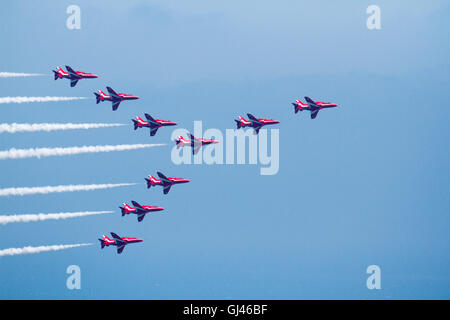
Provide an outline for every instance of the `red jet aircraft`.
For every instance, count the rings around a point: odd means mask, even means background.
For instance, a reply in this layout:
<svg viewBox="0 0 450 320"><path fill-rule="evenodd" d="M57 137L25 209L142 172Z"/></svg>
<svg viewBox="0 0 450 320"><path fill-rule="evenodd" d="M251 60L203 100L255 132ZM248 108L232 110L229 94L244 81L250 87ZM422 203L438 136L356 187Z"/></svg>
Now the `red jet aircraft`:
<svg viewBox="0 0 450 320"><path fill-rule="evenodd" d="M122 216L132 213L137 215L138 222L141 222L144 218L147 213L152 212L165 210L163 208L155 206L145 206L147 205L142 206L138 203L136 201L132 201L134 208L125 203L123 203L123 207L118 207L120 208L122 212Z"/></svg>
<svg viewBox="0 0 450 320"><path fill-rule="evenodd" d="M137 116L136 119L132 119L132 120L134 124L134 131L138 128L146 127L150 128L150 136L154 136L159 128L163 126L173 126L178 124L176 123L171 121L165 120L155 119L149 115L150 114L145 113L145 117L146 117L148 121L146 121L141 118Z"/></svg>
<svg viewBox="0 0 450 320"><path fill-rule="evenodd" d="M196 138L190 133L188 133L189 136L191 140L186 139L181 136L176 140L175 141L178 149L181 147L187 146L191 146L193 154L197 154L201 146L215 143L219 143L219 141L211 139L200 138Z"/></svg>
<svg viewBox="0 0 450 320"><path fill-rule="evenodd" d="M311 112L311 119L315 119L319 111L324 108L328 108L337 107L337 104L326 102L316 102L311 99L312 98L306 97L305 98L305 99L307 103L303 103L299 100L297 100L293 103L295 114L299 111L308 110Z"/></svg>
<svg viewBox="0 0 450 320"><path fill-rule="evenodd" d="M54 73L54 80L65 78L70 79L70 87L74 87L80 79L98 78L98 76L90 73L87 73L79 71L75 71L69 66L65 66L67 71L67 72L62 69L59 65L56 69L57 70L52 70Z"/></svg>
<svg viewBox="0 0 450 320"><path fill-rule="evenodd" d="M142 242L143 240L142 239L127 237L121 237L116 234L112 232L111 231L111 235L113 239L111 239L105 235L103 235L101 239L97 239L100 241L101 245L101 249L102 249L106 246L117 246L117 253L120 254L123 250L126 245L130 243Z"/></svg>
<svg viewBox="0 0 450 320"><path fill-rule="evenodd" d="M259 118L259 119L255 118L253 115L248 113L247 116L248 116L250 120L247 120L241 116L239 116L239 120L235 120L235 121L237 125L237 129L241 128L250 127L254 128L254 134L258 134L262 126L268 125L281 123L279 121L275 120Z"/></svg>
<svg viewBox="0 0 450 320"><path fill-rule="evenodd" d="M151 175L148 176L148 180L146 177L145 179L147 183L147 188L151 188L150 187L159 185L164 187L163 189L163 193L166 194L169 192L172 185L177 184L190 182L190 181L186 179L178 178L167 177L163 174L161 172L157 172L157 176L158 175L160 179L155 178Z"/></svg>
<svg viewBox="0 0 450 320"><path fill-rule="evenodd" d="M102 101L111 101L112 103L112 109L114 112L118 108L121 101L128 100L132 100L139 99L139 97L133 95L120 93L116 93L111 87L106 87L108 92L109 92L109 96L99 89L98 92L94 92L95 97L96 95L96 102L97 104Z"/></svg>

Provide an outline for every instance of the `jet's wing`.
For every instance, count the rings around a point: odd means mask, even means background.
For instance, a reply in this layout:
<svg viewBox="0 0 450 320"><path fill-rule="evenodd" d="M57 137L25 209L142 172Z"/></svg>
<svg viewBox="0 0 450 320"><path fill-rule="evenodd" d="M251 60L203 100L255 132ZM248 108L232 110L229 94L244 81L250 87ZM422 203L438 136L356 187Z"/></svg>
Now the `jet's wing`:
<svg viewBox="0 0 450 320"><path fill-rule="evenodd" d="M312 108L317 108L317 104L310 98L306 96L305 95L305 99L308 105Z"/></svg>
<svg viewBox="0 0 450 320"><path fill-rule="evenodd" d="M163 190L163 193L166 194L170 191L171 185L169 184L170 185L166 185Z"/></svg>
<svg viewBox="0 0 450 320"><path fill-rule="evenodd" d="M192 151L194 155L198 153L201 147L201 145L198 145L194 147L193 146Z"/></svg>
<svg viewBox="0 0 450 320"><path fill-rule="evenodd" d="M116 234L112 232L111 233L111 237L112 235L113 239L121 241L123 241L121 237Z"/></svg>
<svg viewBox="0 0 450 320"><path fill-rule="evenodd" d="M196 139L193 134L192 134L188 132L188 136L190 137L191 141L195 141Z"/></svg>
<svg viewBox="0 0 450 320"><path fill-rule="evenodd" d="M317 109L311 112L311 119L315 119L319 111L319 109Z"/></svg>
<svg viewBox="0 0 450 320"><path fill-rule="evenodd" d="M150 129L150 136L154 136L159 128L160 127L156 126Z"/></svg>
<svg viewBox="0 0 450 320"><path fill-rule="evenodd" d="M146 119L152 122L156 122L154 118L149 115L150 114L145 113L145 115Z"/></svg>
<svg viewBox="0 0 450 320"><path fill-rule="evenodd" d="M122 238L116 234L112 232L111 231L111 235L116 242L119 246L124 245L126 244L124 240L122 240Z"/></svg>
<svg viewBox="0 0 450 320"><path fill-rule="evenodd" d="M125 247L125 245L120 245L122 246L118 246L117 251L118 254L121 254Z"/></svg>
<svg viewBox="0 0 450 320"><path fill-rule="evenodd" d="M72 67L66 65L66 67L65 65L66 69L70 76L78 79L82 78L71 68Z"/></svg>
<svg viewBox="0 0 450 320"><path fill-rule="evenodd" d="M165 175L160 172L157 172L157 174L161 180L162 179L165 183L166 182L170 183L170 181Z"/></svg>
<svg viewBox="0 0 450 320"><path fill-rule="evenodd" d="M121 101L120 100L118 101L113 101L112 104L112 109L113 111L117 110Z"/></svg>
<svg viewBox="0 0 450 320"><path fill-rule="evenodd" d="M262 126L257 126L259 127L255 127L254 130L254 134L258 134L260 129L261 129Z"/></svg>
<svg viewBox="0 0 450 320"><path fill-rule="evenodd" d="M260 124L260 123L253 115L248 113L247 116L248 116L250 121L255 124Z"/></svg>
<svg viewBox="0 0 450 320"><path fill-rule="evenodd" d="M142 209L143 210L142 206L138 203L135 201L131 201L133 205L136 209Z"/></svg>
<svg viewBox="0 0 450 320"><path fill-rule="evenodd" d="M111 96L112 98L121 99L121 98L112 88L107 86L107 88L106 86L107 90Z"/></svg>
<svg viewBox="0 0 450 320"><path fill-rule="evenodd" d="M144 213L144 214L148 212L148 210L144 209L140 204L135 201L131 201L133 205L137 211L136 213L139 215L140 214Z"/></svg>
<svg viewBox="0 0 450 320"><path fill-rule="evenodd" d="M80 79L74 79L70 81L70 85L71 87L75 87L77 83L79 80Z"/></svg>
<svg viewBox="0 0 450 320"><path fill-rule="evenodd" d="M145 218L145 213L141 213L143 214L139 214L137 218L139 223L140 222Z"/></svg>

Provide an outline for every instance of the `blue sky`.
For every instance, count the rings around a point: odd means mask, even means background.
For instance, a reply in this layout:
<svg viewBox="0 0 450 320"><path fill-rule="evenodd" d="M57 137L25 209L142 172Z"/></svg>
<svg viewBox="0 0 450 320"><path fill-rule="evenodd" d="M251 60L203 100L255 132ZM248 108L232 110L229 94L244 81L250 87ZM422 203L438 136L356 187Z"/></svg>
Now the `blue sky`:
<svg viewBox="0 0 450 320"><path fill-rule="evenodd" d="M137 186L98 191L0 198L1 214L101 210L116 210L113 214L57 221L0 225L1 248L93 242L94 246L40 254L0 258L0 299L318 299L448 299L450 290L450 239L448 233L449 139L449 4L445 1L368 1L314 2L231 1L220 3L208 1L128 1L112 7L109 1L4 1L0 16L2 45L0 71L48 73L48 77L0 79L0 96L93 96L91 92L109 85L119 91L138 95L142 99L124 103L113 113L109 103L96 105L94 100L1 105L2 123L81 122L130 123L124 127L66 132L0 134L0 149L138 143L168 143L163 147L125 152L0 161L0 187L135 182ZM261 176L257 165L173 165L170 158L170 129L162 129L151 139L145 130L133 131L130 119L145 112L161 119L177 121L182 128L192 129L194 120L203 120L203 128L234 129L234 118L249 112L259 116L280 120L280 169L277 175ZM294 115L291 102L306 95L340 104L336 109L322 111L314 121L305 112ZM165 197L160 189L146 190L143 177L157 171L192 180L189 184L174 187ZM167 208L137 224L135 217L121 217L117 206L132 199L144 203ZM100 250L96 238L113 230L120 235L142 237L145 242L128 246L120 256L111 248ZM81 81L72 89L66 80L53 81L50 69L67 64L79 70L101 75L98 79ZM366 7L372 3L381 6L381 30L369 31L366 27ZM66 267L73 264L81 266L82 290L66 289ZM366 267L379 264L382 274L382 290L366 289ZM66 8L73 3L81 7L81 30L66 29Z"/></svg>

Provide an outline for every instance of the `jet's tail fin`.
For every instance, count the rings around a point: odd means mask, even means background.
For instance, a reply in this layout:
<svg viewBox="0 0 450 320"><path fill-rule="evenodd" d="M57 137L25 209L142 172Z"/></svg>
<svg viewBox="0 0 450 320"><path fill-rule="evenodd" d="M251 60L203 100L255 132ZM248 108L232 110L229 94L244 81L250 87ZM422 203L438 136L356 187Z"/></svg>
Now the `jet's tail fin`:
<svg viewBox="0 0 450 320"><path fill-rule="evenodd" d="M294 106L294 110L295 114L297 114L299 110L298 109L297 104L293 103L291 104Z"/></svg>
<svg viewBox="0 0 450 320"><path fill-rule="evenodd" d="M241 127L241 122L239 120L235 120L237 128L238 129L242 128Z"/></svg>
<svg viewBox="0 0 450 320"><path fill-rule="evenodd" d="M54 80L58 80L59 78L59 72L55 70L51 70L54 72Z"/></svg>
<svg viewBox="0 0 450 320"><path fill-rule="evenodd" d="M102 99L99 93L95 92L94 91L94 95L96 96L96 104L98 104Z"/></svg>
<svg viewBox="0 0 450 320"><path fill-rule="evenodd" d="M134 119L133 119L132 120L134 124L134 130L137 130L138 126L139 128L138 121Z"/></svg>
<svg viewBox="0 0 450 320"><path fill-rule="evenodd" d="M105 246L105 241L102 239L97 239L99 240L101 245L101 249L103 249Z"/></svg>
<svg viewBox="0 0 450 320"><path fill-rule="evenodd" d="M57 70L52 70L54 73L54 80L56 80L60 78L62 78L62 76L64 72L64 70L60 67L59 66L55 69Z"/></svg>
<svg viewBox="0 0 450 320"><path fill-rule="evenodd" d="M121 206L122 207L118 207L121 209L122 217L126 215L127 213L127 212L126 208Z"/></svg>
<svg viewBox="0 0 450 320"><path fill-rule="evenodd" d="M150 179L146 178L145 179L147 184L147 188L153 187L152 186L152 184Z"/></svg>

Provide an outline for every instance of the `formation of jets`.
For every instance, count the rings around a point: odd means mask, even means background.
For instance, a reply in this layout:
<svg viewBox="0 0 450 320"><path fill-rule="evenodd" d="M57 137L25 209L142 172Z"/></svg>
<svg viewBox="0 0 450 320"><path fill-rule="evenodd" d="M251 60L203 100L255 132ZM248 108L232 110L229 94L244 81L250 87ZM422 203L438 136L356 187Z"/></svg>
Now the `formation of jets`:
<svg viewBox="0 0 450 320"><path fill-rule="evenodd" d="M103 101L112 101L112 110L114 111L118 109L120 102L127 100L132 100L139 99L139 97L130 94L118 93L111 88L107 86L107 90L109 94L105 94L102 90L98 90L98 92L94 92L97 104ZM72 67L65 65L66 71L65 71L59 66L53 71L55 80L65 78L70 80L70 86L74 88L80 79L98 78L98 76L94 74L80 71L75 71ZM314 101L305 95L306 104L299 100L293 102L295 114L299 111L307 110L311 112L311 119L315 119L320 109L337 107L336 103ZM146 127L150 128L150 135L154 136L159 127L176 125L176 123L171 121L156 119L147 114L145 114L147 121L146 121L139 117L132 119L135 130L142 127ZM237 125L237 129L248 127L252 127L256 135L263 126L273 124L278 124L280 121L268 119L258 118L248 113L247 115L249 119L247 120L241 116L235 121ZM181 139L182 145L184 145L183 139Z"/></svg>
<svg viewBox="0 0 450 320"><path fill-rule="evenodd" d="M117 246L117 253L120 254L124 250L125 246L131 243L143 242L143 239L134 238L130 237L121 237L116 234L112 232L111 233L112 239L104 235L99 240L101 245L101 249L102 249L106 246Z"/></svg>
<svg viewBox="0 0 450 320"><path fill-rule="evenodd" d="M118 93L108 86L106 88L109 94L105 94L101 89L94 93L97 104L104 101L112 101L112 111L117 110L121 102L125 100L135 100L140 98L130 94ZM146 113L145 114L146 121L138 116L132 120L134 126L134 130L145 127L150 129L150 136L154 136L160 127L177 125L177 123L172 121L157 119ZM159 178L149 175L145 180L147 184L147 188L162 186L164 194L168 194L173 185L190 182L189 180L181 178L166 177L162 172L156 172ZM299 111L307 110L311 112L311 119L315 119L318 113L321 109L337 107L335 103L313 101L310 97L305 97L306 104L300 100L296 100L293 104L295 113ZM123 216L130 214L136 214L138 222L142 222L146 215L151 212L161 211L165 208L155 206L141 205L135 201L131 201L132 207L126 203L119 207ZM70 86L74 88L80 79L98 78L98 76L93 74L79 71L75 71L69 66L65 66L67 71L64 71L60 66L53 70L55 80L65 78L70 80ZM262 126L278 124L281 122L277 120L258 118L247 112L248 120L241 116L235 121L237 129L249 127L254 129L254 134L258 134ZM211 144L220 143L216 140L203 138L197 138L188 132L188 139L181 136L175 140L177 149L184 147L191 147L193 155L197 154L202 146ZM102 249L106 246L116 246L118 255L122 252L127 244L131 243L142 242L142 239L127 237L121 237L111 231L112 239L105 235L99 239Z"/></svg>
<svg viewBox="0 0 450 320"><path fill-rule="evenodd" d="M76 86L77 82L81 79L98 78L98 76L93 74L79 71L75 71L69 66L65 66L67 71L64 71L61 67L57 66L56 70L52 70L54 73L54 80L61 79L65 78L70 80L70 86L72 87Z"/></svg>
<svg viewBox="0 0 450 320"><path fill-rule="evenodd" d="M157 176L158 175L160 179L155 178L154 176L150 175L146 178L145 179L147 183L147 188L151 188L153 186L163 186L163 193L166 194L170 191L171 186L175 184L180 184L190 182L189 180L181 178L166 177L165 175L160 172L157 172Z"/></svg>
<svg viewBox="0 0 450 320"><path fill-rule="evenodd" d="M151 116L149 114L145 113L145 118L146 116L147 121L144 120L138 116L137 115L136 119L132 119L132 120L134 124L134 131L138 128L146 127L150 129L150 136L154 136L159 128L165 126L173 126L178 124L175 122L170 121L166 120L155 119Z"/></svg>
<svg viewBox="0 0 450 320"><path fill-rule="evenodd" d="M127 215L128 214L136 214L138 222L140 222L144 219L146 214L152 212L160 211L164 210L164 208L155 206L141 205L135 201L131 201L134 208L129 205L125 203L123 203L123 207L118 207L121 209L122 215L123 216Z"/></svg>

